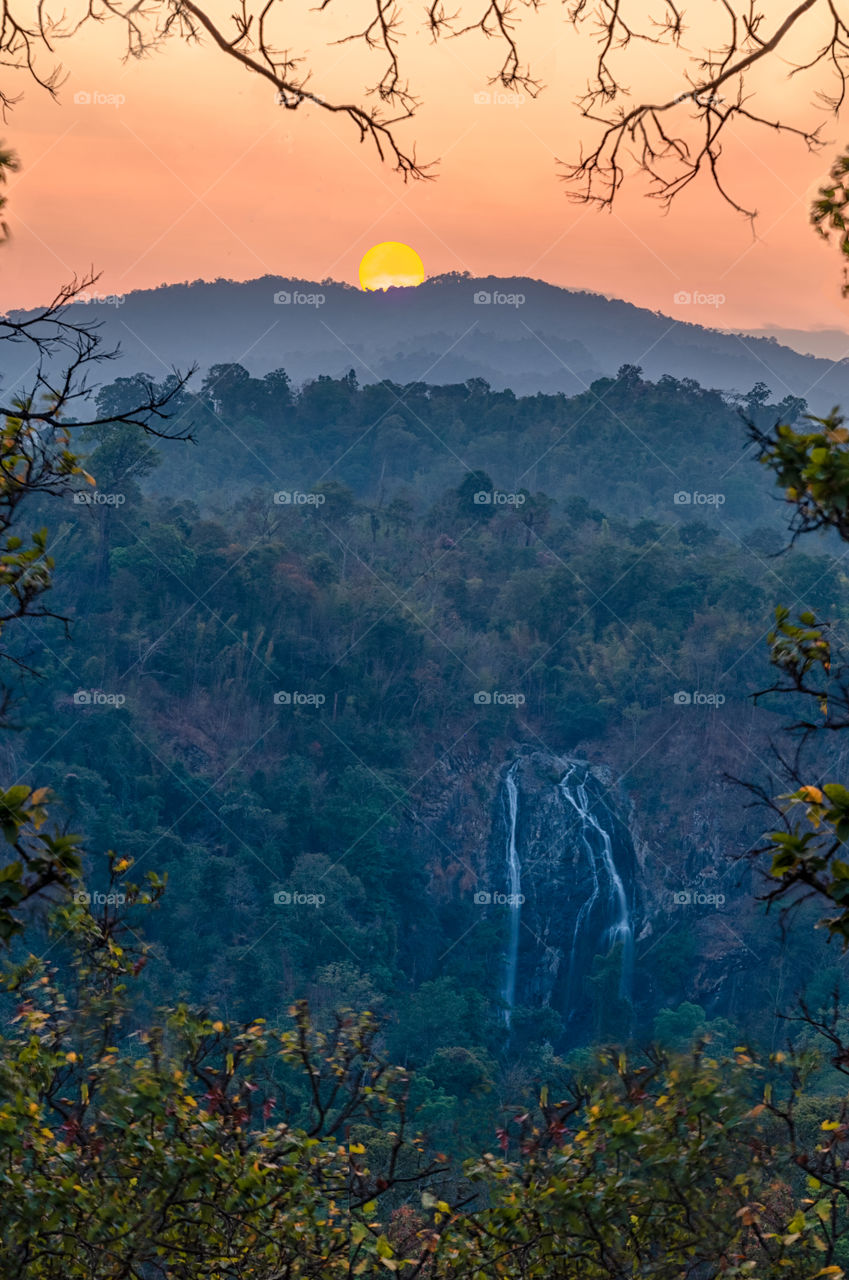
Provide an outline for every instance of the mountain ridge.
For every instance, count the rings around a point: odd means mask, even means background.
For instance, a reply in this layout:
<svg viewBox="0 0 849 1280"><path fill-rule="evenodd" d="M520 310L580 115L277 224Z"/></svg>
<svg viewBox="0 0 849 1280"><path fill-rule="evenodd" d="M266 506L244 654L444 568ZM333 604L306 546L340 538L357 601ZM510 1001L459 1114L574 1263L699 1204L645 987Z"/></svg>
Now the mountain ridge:
<svg viewBox="0 0 849 1280"><path fill-rule="evenodd" d="M354 369L360 381L447 382L483 378L497 389L511 388L519 394L563 392L572 395L626 363L640 366L653 380L664 374L699 381L704 387L743 392L760 380L779 398L789 394L809 400L816 411L849 401L849 363L803 354L770 338L727 331L642 308L627 301L529 278L450 274L431 278L418 287L369 294L345 283L269 275L243 282L223 280L164 285L123 295L92 294L69 308L75 319L96 319L108 346L122 346L109 372L120 377L143 371L160 380L175 366L239 363L255 376L283 367L297 383ZM29 372L22 353L9 353L2 374L7 389L22 390ZM709 308L691 303L693 316Z"/></svg>

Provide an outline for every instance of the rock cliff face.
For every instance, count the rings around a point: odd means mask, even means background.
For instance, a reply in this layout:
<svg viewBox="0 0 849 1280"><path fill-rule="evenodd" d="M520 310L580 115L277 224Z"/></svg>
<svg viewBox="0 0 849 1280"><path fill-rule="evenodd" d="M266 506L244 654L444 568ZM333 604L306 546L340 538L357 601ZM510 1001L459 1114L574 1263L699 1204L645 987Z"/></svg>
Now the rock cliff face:
<svg viewBox="0 0 849 1280"><path fill-rule="evenodd" d="M657 793L642 782L628 793L611 766L525 745L494 762L456 753L442 758L415 806L415 827L410 831L411 855L428 866L430 909L441 915L444 929L458 939L447 961L462 955L464 972L476 963L493 999L502 1003L504 1022L551 1013L570 1043L649 1022L659 1008L689 1000L701 1004L710 1016L742 1013L748 1001L766 999L752 980L768 984L773 930L765 925L749 873L737 858L758 837L739 791L717 780L713 762L705 762L702 777L687 771L693 741L668 745L676 785L663 794L664 767L653 772ZM428 957L425 929L409 942L433 973L446 971L444 957Z"/></svg>
<svg viewBox="0 0 849 1280"><path fill-rule="evenodd" d="M496 798L487 865L487 888L494 909L505 907L509 918L502 990L508 1017L511 1006L551 1006L566 1022L584 1021L588 1015L586 984L597 956L615 955L618 997L627 1001L632 995L635 936L639 928L637 864L629 828L618 812L615 783L602 771L578 761L537 751L519 758L503 772Z"/></svg>

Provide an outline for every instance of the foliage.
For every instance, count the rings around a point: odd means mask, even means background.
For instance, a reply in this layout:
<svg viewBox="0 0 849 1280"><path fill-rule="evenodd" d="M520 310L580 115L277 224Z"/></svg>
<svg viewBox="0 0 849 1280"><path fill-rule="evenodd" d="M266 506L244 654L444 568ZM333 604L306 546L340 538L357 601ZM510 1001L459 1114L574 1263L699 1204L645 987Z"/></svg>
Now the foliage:
<svg viewBox="0 0 849 1280"><path fill-rule="evenodd" d="M5 943L23 928L23 920L17 909L32 898L39 897L50 887L69 888L81 873L80 837L46 830L48 789L43 787L33 792L27 785L17 785L0 794L0 824L8 848L7 855L15 854L0 870L0 941Z"/></svg>
<svg viewBox="0 0 849 1280"><path fill-rule="evenodd" d="M17 155L12 151L0 145L0 186L5 184L10 173L16 172L19 168L19 161ZM0 230L3 238L7 238L9 233L7 223L0 217ZM6 206L8 197L0 195L0 215Z"/></svg>
<svg viewBox="0 0 849 1280"><path fill-rule="evenodd" d="M0 1199L0 1265L27 1280L102 1280L163 1274L186 1280L357 1275L547 1278L578 1266L586 1280L629 1274L671 1280L686 1275L840 1277L846 1221L843 1193L849 1126L831 1119L829 1101L816 1093L816 1062L809 1047L763 1060L739 1045L732 1057L714 1058L703 1040L686 1054L605 1052L567 1080L564 1099L553 1103L550 1068L534 1100L508 1112L496 1135L500 1152L471 1156L461 1177L415 1133L417 1081L381 1055L378 1019L340 1011L323 1031L301 1001L276 1026L255 1018L238 1025L180 1004L139 1022L138 979L153 955L138 938L139 912L160 903L165 883L149 872L145 888L127 881L130 860L110 854L107 892L77 896L54 913L56 964L31 955L5 971L6 1029L0 1040L1 1132L5 1193ZM805 1023L848 1059L833 1020ZM437 1119L437 1098L419 1111Z"/></svg>
<svg viewBox="0 0 849 1280"><path fill-rule="evenodd" d="M849 230L846 219L846 207L849 202L849 153L843 150L833 163L827 184L819 189L818 194L811 207L811 221L816 230L825 240L829 240L832 233L836 233L840 252L843 257L849 256ZM844 282L842 291L844 298L849 294L849 272L844 265Z"/></svg>
<svg viewBox="0 0 849 1280"><path fill-rule="evenodd" d="M62 288L49 306L23 316L0 315L0 343L23 344L34 361L31 386L0 404L0 638L0 662L4 673L33 675L19 644L8 642L9 623L14 634L41 618L68 620L48 607L43 599L53 586L54 559L48 552L48 529L33 525L33 505L69 493L80 480L94 486L94 478L83 468L73 434L170 435L158 425L166 421L169 406L182 390L187 379L175 372L160 392L147 383L137 389L139 395L112 409L109 416L71 418L71 410L86 404L93 389L87 379L92 370L115 354L104 348L96 326L68 319L65 308L95 277L91 276ZM80 837L47 830L46 786L34 789L19 782L0 795L0 821L7 846L0 857L0 943L4 944L23 927L18 908L52 888L67 889L81 871ZM7 679L0 677L0 722L6 724L14 690ZM19 165L13 152L0 149L0 186ZM175 432L170 439L186 438Z"/></svg>
<svg viewBox="0 0 849 1280"><path fill-rule="evenodd" d="M795 537L802 533L832 528L846 541L849 536L849 438L842 415L835 409L825 419L806 414L806 420L816 425L814 430L801 430L782 421L769 433L752 427L750 433L759 447L759 461L775 474L776 482L784 490L787 501L792 507L791 527Z"/></svg>
<svg viewBox="0 0 849 1280"><path fill-rule="evenodd" d="M502 1131L504 1154L471 1160L466 1172L486 1186L492 1205L478 1217L463 1216L455 1233L448 1229L437 1253L436 1275L541 1277L576 1274L594 1280L629 1274L671 1280L687 1275L772 1277L788 1273L813 1277L829 1259L829 1245L822 1255L811 1245L812 1261L799 1257L804 1230L782 1240L779 1198L789 1189L777 1178L782 1162L765 1129L764 1105L758 1102L764 1068L742 1049L731 1061L710 1058L702 1045L689 1057L629 1059L624 1053L611 1053L572 1089L572 1097L553 1105L544 1086L536 1107L515 1117L515 1128Z"/></svg>
<svg viewBox="0 0 849 1280"><path fill-rule="evenodd" d="M800 737L800 746L787 771L794 788L770 803L784 829L771 831L762 850L770 856L770 875L779 883L767 895L770 901L799 902L806 895L827 903L838 912L821 920L822 925L849 947L849 864L844 855L849 828L849 791L840 783L812 777L802 749L825 734L830 735L849 728L849 675L840 625L804 609L794 621L787 606L777 606L775 626L768 636L771 660L777 675L774 683L756 696L761 699L775 693L801 695L806 710L791 727ZM794 537L817 530L833 530L843 542L849 540L849 434L837 409L825 419L810 419L819 429L804 432L780 422L770 433L751 427L762 463L772 471L792 507L791 526Z"/></svg>
<svg viewBox="0 0 849 1280"><path fill-rule="evenodd" d="M407 1079L377 1056L373 1016L340 1015L330 1034L312 1028L305 1006L295 1005L279 1029L258 1019L239 1026L195 1013L181 1004L163 1012L162 1021L139 1029L133 1016L132 989L148 954L134 943L126 913L157 898L162 886L153 875L146 891L122 881L128 860L112 858L111 893L101 915L78 903L57 912L57 937L71 952L58 970L31 956L5 978L16 1007L0 1045L3 1104L0 1116L4 1193L0 1201L0 1263L4 1273L34 1280L98 1280L116 1276L224 1277L333 1276L377 1270L377 1259L393 1255L380 1224L380 1202L401 1175L412 1184L428 1173L419 1142L407 1134Z"/></svg>

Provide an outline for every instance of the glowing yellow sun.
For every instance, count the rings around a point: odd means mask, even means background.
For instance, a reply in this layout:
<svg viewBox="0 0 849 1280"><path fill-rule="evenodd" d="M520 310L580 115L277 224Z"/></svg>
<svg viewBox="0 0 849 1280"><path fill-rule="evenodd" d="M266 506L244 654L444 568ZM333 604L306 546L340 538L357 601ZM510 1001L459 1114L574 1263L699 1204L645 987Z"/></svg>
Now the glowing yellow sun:
<svg viewBox="0 0 849 1280"><path fill-rule="evenodd" d="M388 241L374 246L363 256L359 268L359 276L361 287L365 290L384 290L390 287L402 287L417 286L424 281L424 267L419 255L410 247L400 242Z"/></svg>

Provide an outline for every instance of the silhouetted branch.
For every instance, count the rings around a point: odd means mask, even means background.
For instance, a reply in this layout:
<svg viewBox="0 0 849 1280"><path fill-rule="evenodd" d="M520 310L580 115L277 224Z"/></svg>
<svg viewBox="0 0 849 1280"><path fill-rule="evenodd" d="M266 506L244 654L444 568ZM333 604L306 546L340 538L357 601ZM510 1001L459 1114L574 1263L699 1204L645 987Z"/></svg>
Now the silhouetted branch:
<svg viewBox="0 0 849 1280"><path fill-rule="evenodd" d="M727 204L751 220L756 213L729 188L722 172L723 141L735 121L800 138L810 150L821 146L820 125L808 128L751 106L750 75L763 63L791 76L818 68L837 78L834 90L819 89L816 95L821 107L836 113L845 101L849 27L835 0L802 0L765 32L767 18L746 0L720 0L726 24L722 45L715 50L689 28L691 53L684 44L684 12L675 0L665 0L658 16L648 15L629 0L567 0L566 19L576 31L588 26L598 45L589 82L577 101L585 120L600 128L595 141L588 140L577 161L561 163L573 199L610 207L632 164L650 178L650 195L667 205L692 182L705 173ZM88 8L74 21L50 18L39 2L34 19L25 22L11 9L11 0L0 0L0 65L26 69L54 97L62 81L61 66L47 73L37 65L37 54L78 33L88 21L120 20L126 27L126 57L142 57L173 37L197 44L207 37L219 51L275 86L278 104L295 111L304 101L348 121L405 179L432 176L397 132L420 105L405 76L401 51L407 13L401 0L362 0L364 18L352 17L350 30L333 33L333 44L361 42L368 51L382 53L386 61L378 78L362 88L363 101L336 101L311 86L322 67L275 45L274 17L282 17L282 0L261 0L258 9L241 0L225 22L196 0L88 0ZM423 27L434 41L476 34L498 45L500 62L488 80L535 97L543 87L522 59L522 24L539 6L539 0L482 0L477 15L446 10L444 0L428 0ZM671 48L690 60L684 90L650 102L636 101L623 78L620 57L636 45ZM809 13L818 15L826 34L812 56L794 60L801 22ZM319 0L314 11L336 20L335 0ZM13 99L0 93L0 107L12 106ZM365 104L371 94L380 105Z"/></svg>

